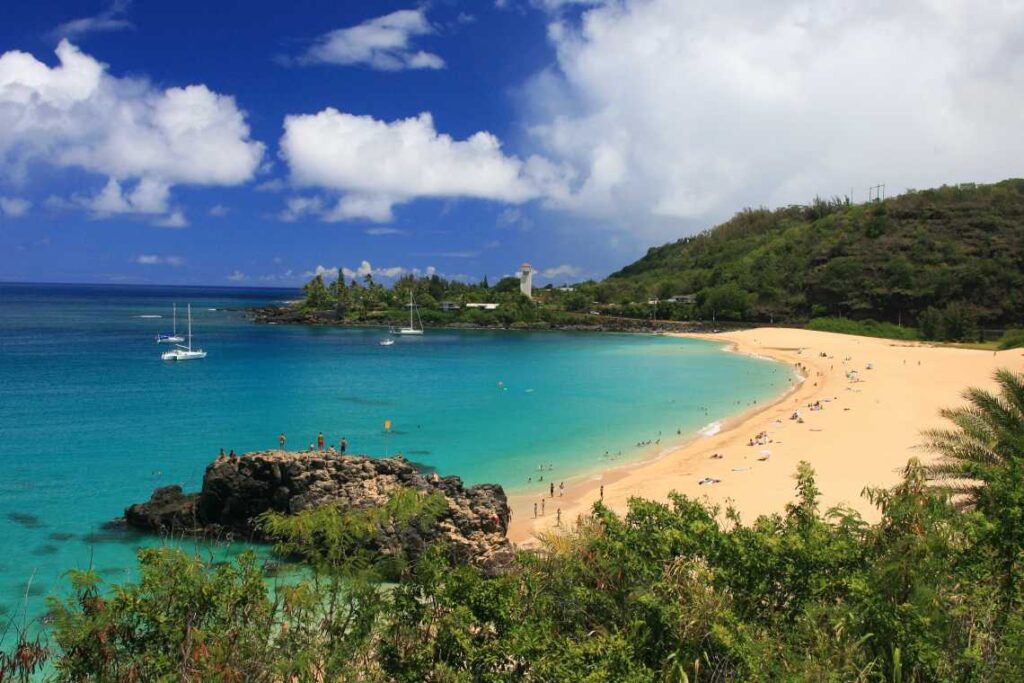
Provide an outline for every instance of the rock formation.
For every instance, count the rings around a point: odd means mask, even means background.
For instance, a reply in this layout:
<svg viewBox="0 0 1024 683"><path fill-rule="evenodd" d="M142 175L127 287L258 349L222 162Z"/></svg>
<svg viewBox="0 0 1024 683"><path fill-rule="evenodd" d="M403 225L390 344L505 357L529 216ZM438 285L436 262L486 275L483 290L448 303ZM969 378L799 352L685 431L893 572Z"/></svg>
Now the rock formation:
<svg viewBox="0 0 1024 683"><path fill-rule="evenodd" d="M401 486L424 492L438 491L446 497L448 509L427 532L385 529L381 552L401 552L413 559L427 546L439 540L448 547L456 561L473 563L490 573L497 572L510 561L514 548L505 536L510 514L505 494L501 486L485 484L466 488L458 477L425 477L414 465L400 457L380 459L366 457L268 451L248 454L236 460L219 459L207 466L201 492L185 494L179 485L157 488L148 502L127 507L124 518L130 526L162 533L207 535L212 537L267 541L255 519L268 509L287 514L330 504L344 510L380 506Z"/></svg>

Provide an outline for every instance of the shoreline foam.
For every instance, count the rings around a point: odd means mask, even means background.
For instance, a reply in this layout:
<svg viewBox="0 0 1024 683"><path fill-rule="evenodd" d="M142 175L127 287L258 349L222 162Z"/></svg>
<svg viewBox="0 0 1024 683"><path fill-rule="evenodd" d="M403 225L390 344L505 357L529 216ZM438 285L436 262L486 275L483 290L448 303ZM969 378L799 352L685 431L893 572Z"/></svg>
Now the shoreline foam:
<svg viewBox="0 0 1024 683"><path fill-rule="evenodd" d="M992 373L999 366L1022 370L1024 355L1019 349L997 353L795 329L762 328L718 334L678 335L726 343L730 350L803 367L803 379L776 399L723 420L719 431L711 436L693 435L652 458L618 465L566 481L566 495L546 499L546 514L534 520L532 506L540 496L515 492L508 497L514 512L508 536L521 545L532 545L537 534L553 528L558 507L564 524L589 511L604 484L606 506L623 513L631 496L663 501L672 490L717 505L733 505L747 522L759 515L781 511L793 495L793 475L800 460L807 460L815 469L824 509L837 504L849 505L870 519L877 519L877 511L860 495L865 486L892 486L910 457L929 458L928 454L915 450L921 430L943 424L937 410L962 403L961 392L969 386L993 387ZM748 440L761 431L769 432L770 444L748 447ZM807 405L820 400L825 409L811 412ZM804 422L787 419L799 408ZM845 372L856 369L859 381L850 381ZM720 481L712 484L699 484L706 476ZM760 461L765 449L771 454ZM710 459L717 452L722 459Z"/></svg>

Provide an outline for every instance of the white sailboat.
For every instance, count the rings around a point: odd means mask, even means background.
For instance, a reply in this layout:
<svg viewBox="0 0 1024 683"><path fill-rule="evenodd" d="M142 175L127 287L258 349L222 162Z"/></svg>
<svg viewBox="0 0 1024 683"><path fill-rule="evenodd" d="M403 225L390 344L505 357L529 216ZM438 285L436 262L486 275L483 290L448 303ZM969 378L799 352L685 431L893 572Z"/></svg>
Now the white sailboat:
<svg viewBox="0 0 1024 683"><path fill-rule="evenodd" d="M193 350L192 345L191 314L190 303L188 306L188 327L187 346L178 345L175 349L162 353L161 356L162 360L180 361L205 358L207 354L204 350L200 349Z"/></svg>
<svg viewBox="0 0 1024 683"><path fill-rule="evenodd" d="M176 304L172 304L172 334L157 334L156 339L156 343L180 343L185 341L183 337L177 334L176 329Z"/></svg>
<svg viewBox="0 0 1024 683"><path fill-rule="evenodd" d="M418 310L414 303L412 290L410 288L409 319L409 326L398 329L398 334L403 335L423 335L424 331L423 332L422 322L419 318ZM415 311L416 319L419 319L420 325L418 329L414 324L414 310Z"/></svg>

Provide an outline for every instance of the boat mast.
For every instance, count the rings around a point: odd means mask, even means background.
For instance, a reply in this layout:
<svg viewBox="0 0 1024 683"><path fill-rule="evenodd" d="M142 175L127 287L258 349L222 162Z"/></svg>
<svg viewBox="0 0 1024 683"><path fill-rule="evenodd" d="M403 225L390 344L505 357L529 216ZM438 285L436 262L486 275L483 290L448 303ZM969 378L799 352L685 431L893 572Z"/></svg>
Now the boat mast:
<svg viewBox="0 0 1024 683"><path fill-rule="evenodd" d="M176 336L176 303L172 303L172 336Z"/></svg>
<svg viewBox="0 0 1024 683"><path fill-rule="evenodd" d="M410 291L410 314L409 312L410 317L409 328L414 330L413 317L413 312L414 306L413 293L411 288Z"/></svg>
<svg viewBox="0 0 1024 683"><path fill-rule="evenodd" d="M191 340L192 342L191 321L191 313L190 302L188 305L188 351L190 352L192 351Z"/></svg>

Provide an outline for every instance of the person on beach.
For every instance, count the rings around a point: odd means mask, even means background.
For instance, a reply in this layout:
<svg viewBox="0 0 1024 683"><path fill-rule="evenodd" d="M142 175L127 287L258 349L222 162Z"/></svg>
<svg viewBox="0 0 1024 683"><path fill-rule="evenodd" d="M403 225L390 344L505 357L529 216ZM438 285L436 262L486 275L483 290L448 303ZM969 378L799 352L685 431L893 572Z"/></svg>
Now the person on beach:
<svg viewBox="0 0 1024 683"><path fill-rule="evenodd" d="M538 514L537 504L535 501L533 505L533 510L534 518L537 518Z"/></svg>
<svg viewBox="0 0 1024 683"><path fill-rule="evenodd" d="M552 480L549 485L549 491L550 497L554 498L554 484Z"/></svg>
<svg viewBox="0 0 1024 683"><path fill-rule="evenodd" d="M286 438L285 434L283 432L278 436L279 446L280 450L283 452L285 448Z"/></svg>
<svg viewBox="0 0 1024 683"><path fill-rule="evenodd" d="M317 446L319 451L323 451L325 442L323 432L319 432L317 438Z"/></svg>
<svg viewBox="0 0 1024 683"><path fill-rule="evenodd" d="M223 448L221 448L217 459L219 461L223 461L225 458L225 452Z"/></svg>
<svg viewBox="0 0 1024 683"><path fill-rule="evenodd" d="M561 525L561 511L559 507L556 511L556 525L560 527Z"/></svg>
<svg viewBox="0 0 1024 683"><path fill-rule="evenodd" d="M541 501L541 516L544 516L545 512L546 502L546 500L542 498Z"/></svg>
<svg viewBox="0 0 1024 683"><path fill-rule="evenodd" d="M564 482L560 482L559 489L559 495L560 497L564 496L565 489Z"/></svg>
<svg viewBox="0 0 1024 683"><path fill-rule="evenodd" d="M600 485L600 498L603 502L604 493L604 484Z"/></svg>
<svg viewBox="0 0 1024 683"><path fill-rule="evenodd" d="M346 452L348 444L347 440L344 436L340 442L340 452L343 456Z"/></svg>

